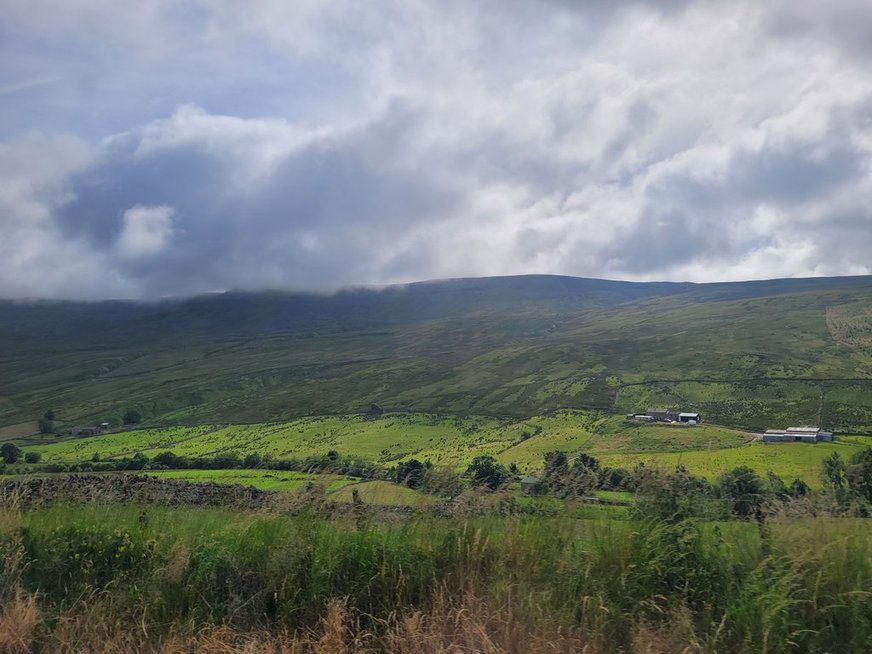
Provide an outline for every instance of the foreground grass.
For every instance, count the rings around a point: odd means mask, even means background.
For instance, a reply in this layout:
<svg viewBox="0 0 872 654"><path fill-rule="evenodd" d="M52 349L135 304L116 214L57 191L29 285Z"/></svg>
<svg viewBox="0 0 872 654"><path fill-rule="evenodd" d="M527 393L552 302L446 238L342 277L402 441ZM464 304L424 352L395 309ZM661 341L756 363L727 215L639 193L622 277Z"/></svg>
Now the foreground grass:
<svg viewBox="0 0 872 654"><path fill-rule="evenodd" d="M872 644L872 534L862 520L778 520L762 530L751 524L708 525L494 517L469 519L420 517L390 522L337 522L317 517L153 507L88 506L75 511L61 506L22 514L4 508L0 517L0 539L5 563L0 580L3 615L0 650L49 651L339 651L544 651L867 652Z"/></svg>

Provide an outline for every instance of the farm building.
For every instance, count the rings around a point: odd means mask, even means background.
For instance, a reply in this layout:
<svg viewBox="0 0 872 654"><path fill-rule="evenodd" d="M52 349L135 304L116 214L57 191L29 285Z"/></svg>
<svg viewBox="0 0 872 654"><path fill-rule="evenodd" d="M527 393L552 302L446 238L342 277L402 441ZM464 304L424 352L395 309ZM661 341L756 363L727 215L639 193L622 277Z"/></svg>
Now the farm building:
<svg viewBox="0 0 872 654"><path fill-rule="evenodd" d="M109 428L109 423L102 423L96 426L76 427L72 427L70 434L74 437L83 437L99 435Z"/></svg>
<svg viewBox="0 0 872 654"><path fill-rule="evenodd" d="M832 432L822 430L818 427L792 427L785 429L768 429L763 435L763 442L807 442L812 443L822 441L832 441L834 436Z"/></svg>
<svg viewBox="0 0 872 654"><path fill-rule="evenodd" d="M699 424L702 420L700 413L690 412L683 412L664 409L650 409L644 413L633 414L633 418L638 420L649 421L681 422L691 424Z"/></svg>
<svg viewBox="0 0 872 654"><path fill-rule="evenodd" d="M524 494L529 495L534 493L540 481L537 477L531 475L526 477L520 481L521 489Z"/></svg>

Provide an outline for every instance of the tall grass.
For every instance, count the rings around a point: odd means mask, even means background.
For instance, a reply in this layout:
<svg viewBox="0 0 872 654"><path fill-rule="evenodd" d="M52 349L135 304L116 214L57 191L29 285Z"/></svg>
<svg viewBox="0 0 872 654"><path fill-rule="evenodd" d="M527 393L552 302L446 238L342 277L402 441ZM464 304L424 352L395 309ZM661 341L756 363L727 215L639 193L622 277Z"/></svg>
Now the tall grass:
<svg viewBox="0 0 872 654"><path fill-rule="evenodd" d="M845 519L777 521L762 529L747 523L712 524L573 520L549 517L413 518L393 522L345 523L318 517L149 507L84 507L0 513L0 545L3 557L0 651L110 650L181 651L187 648L218 651L529 651L872 652L872 535L866 522Z"/></svg>

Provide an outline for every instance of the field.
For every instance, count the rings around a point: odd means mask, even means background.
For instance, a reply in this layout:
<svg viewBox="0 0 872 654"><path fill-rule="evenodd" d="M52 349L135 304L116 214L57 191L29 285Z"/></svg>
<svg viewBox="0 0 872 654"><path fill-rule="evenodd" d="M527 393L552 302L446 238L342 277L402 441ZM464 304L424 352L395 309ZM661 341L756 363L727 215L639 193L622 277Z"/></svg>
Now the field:
<svg viewBox="0 0 872 654"><path fill-rule="evenodd" d="M846 460L864 448L872 446L872 440L868 437L843 437L832 443L799 444L787 443L753 443L739 448L704 450L650 454L642 453L616 455L602 454L601 459L607 465L631 467L640 462L672 468L681 463L692 473L714 481L723 472L739 466L748 466L762 475L771 470L789 482L794 479L801 479L814 488L820 487L821 462L833 452L837 452Z"/></svg>
<svg viewBox="0 0 872 654"><path fill-rule="evenodd" d="M407 654L442 651L511 652L729 652L734 653L867 652L872 644L872 539L866 521L828 518L779 520L760 530L754 523L679 524L536 517L490 517L471 519L412 517L354 524L322 517L153 506L62 506L19 513L7 504L0 508L0 553L6 561L0 577L0 650L12 652L110 651L242 653L247 652L328 652L373 651Z"/></svg>
<svg viewBox="0 0 872 654"><path fill-rule="evenodd" d="M523 420L482 417L454 417L425 414L386 414L373 420L359 415L309 418L274 424L200 426L133 430L86 438L42 442L26 449L40 452L44 463L62 463L119 458L142 452L151 457L165 450L189 457L236 453L243 457L251 452L277 459L319 457L334 449L345 456L388 465L410 458L463 470L476 455L489 454L505 465L514 464L525 474L541 469L545 453L558 449L571 454L585 452L592 454L609 466L631 468L638 462L672 467L680 462L693 473L715 480L720 472L745 464L762 474L770 469L789 481L800 477L813 486L818 486L821 461L832 451L840 452L845 459L872 442L868 437L840 437L835 443L801 444L765 444L753 442L754 434L708 424L698 426L642 424L594 411L560 411ZM288 472L284 482L252 472L249 480L255 486L266 488L265 483L293 490L299 486L298 478ZM220 481L232 472L190 471L171 474L211 476Z"/></svg>

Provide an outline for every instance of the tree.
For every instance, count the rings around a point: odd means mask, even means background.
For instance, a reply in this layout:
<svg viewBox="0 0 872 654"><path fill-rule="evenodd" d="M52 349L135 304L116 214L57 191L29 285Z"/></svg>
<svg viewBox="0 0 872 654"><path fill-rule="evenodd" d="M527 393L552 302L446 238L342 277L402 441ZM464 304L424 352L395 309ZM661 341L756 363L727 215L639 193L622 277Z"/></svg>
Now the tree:
<svg viewBox="0 0 872 654"><path fill-rule="evenodd" d="M167 468L173 469L180 468L181 458L172 451L165 451L158 454L154 457L154 463ZM99 462L99 456L95 453L96 459L91 459Z"/></svg>
<svg viewBox="0 0 872 654"><path fill-rule="evenodd" d="M141 414L137 411L133 409L127 409L124 414L122 418L123 424L130 425L137 424L141 422Z"/></svg>
<svg viewBox="0 0 872 654"><path fill-rule="evenodd" d="M824 460L822 466L822 479L827 486L834 490L844 487L846 483L846 465L838 452L834 452Z"/></svg>
<svg viewBox="0 0 872 654"><path fill-rule="evenodd" d="M149 458L141 452L137 452L131 459L125 459L125 468L132 470L143 470L149 462Z"/></svg>
<svg viewBox="0 0 872 654"><path fill-rule="evenodd" d="M753 517L762 518L762 507L764 496L764 491L761 480L753 470L746 466L739 466L731 471L723 474L720 481L721 490L725 498L731 503L733 514L743 518Z"/></svg>
<svg viewBox="0 0 872 654"><path fill-rule="evenodd" d="M52 421L44 417L38 420L38 428L40 434L49 434L54 432L54 426Z"/></svg>
<svg viewBox="0 0 872 654"><path fill-rule="evenodd" d="M30 464L34 464L38 463L41 459L41 453L34 451L29 451L25 453L24 458L25 462Z"/></svg>
<svg viewBox="0 0 872 654"><path fill-rule="evenodd" d="M580 453L575 459L573 465L574 468L578 468L583 467L595 472L600 468L600 463L598 459L586 453Z"/></svg>
<svg viewBox="0 0 872 654"><path fill-rule="evenodd" d="M400 463L397 469L396 476L397 483L404 484L410 488L414 489L419 487L425 471L425 464L415 459L410 460Z"/></svg>
<svg viewBox="0 0 872 654"><path fill-rule="evenodd" d="M832 493L835 500L838 505L845 505L849 502L850 490L848 486L847 469L845 462L837 452L834 452L823 460L821 472L822 480L826 486Z"/></svg>
<svg viewBox="0 0 872 654"><path fill-rule="evenodd" d="M545 475L546 477L557 476L564 476L568 470L568 459L564 451L552 451L544 454Z"/></svg>
<svg viewBox="0 0 872 654"><path fill-rule="evenodd" d="M786 499L790 493L785 483L777 474L772 471L767 471L767 480L768 490L770 494L776 497L780 500Z"/></svg>
<svg viewBox="0 0 872 654"><path fill-rule="evenodd" d="M852 463L847 470L848 485L852 493L868 502L872 503L872 448L867 448L852 458Z"/></svg>
<svg viewBox="0 0 872 654"><path fill-rule="evenodd" d="M243 463L243 468L255 468L259 466L262 462L262 458L260 454L256 453L250 453L244 458ZM328 457L329 459L329 452Z"/></svg>
<svg viewBox="0 0 872 654"><path fill-rule="evenodd" d="M506 480L508 476L508 472L506 468L500 464L491 455L481 455L474 458L465 473L471 480L473 485L486 487L492 490L499 488Z"/></svg>
<svg viewBox="0 0 872 654"><path fill-rule="evenodd" d="M6 464L14 464L21 458L22 450L12 443L6 442L0 448L0 456Z"/></svg>
<svg viewBox="0 0 872 654"><path fill-rule="evenodd" d="M51 422L55 420L56 416L55 411L51 409L49 409L44 413L43 417L45 420Z"/></svg>

